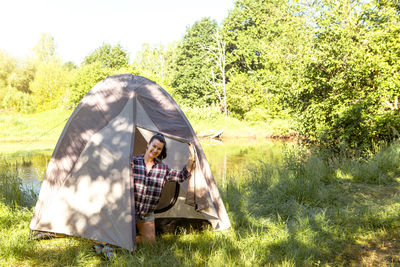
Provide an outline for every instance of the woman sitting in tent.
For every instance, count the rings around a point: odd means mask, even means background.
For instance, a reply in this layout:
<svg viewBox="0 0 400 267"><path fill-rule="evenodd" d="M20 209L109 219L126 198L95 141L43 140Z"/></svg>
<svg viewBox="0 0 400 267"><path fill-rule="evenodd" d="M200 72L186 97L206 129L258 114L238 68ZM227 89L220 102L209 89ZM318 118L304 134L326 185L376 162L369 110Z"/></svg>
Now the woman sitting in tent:
<svg viewBox="0 0 400 267"><path fill-rule="evenodd" d="M136 235L136 242L147 241L154 245L155 241L155 222L154 211L160 199L162 189L166 181L182 182L189 178L195 162L195 155L193 147L190 143L189 148L190 156L188 161L181 171L171 169L161 161L167 157L167 151L166 142L164 136L160 134L155 134L147 145L145 154L134 157L131 163L133 169L134 179L134 190L136 218L136 225L140 235Z"/></svg>

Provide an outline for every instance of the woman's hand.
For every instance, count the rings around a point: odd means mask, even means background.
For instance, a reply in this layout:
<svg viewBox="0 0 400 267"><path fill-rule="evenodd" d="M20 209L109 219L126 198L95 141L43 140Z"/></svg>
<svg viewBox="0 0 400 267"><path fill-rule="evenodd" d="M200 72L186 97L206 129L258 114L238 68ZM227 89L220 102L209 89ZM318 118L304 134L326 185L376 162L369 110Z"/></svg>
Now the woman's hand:
<svg viewBox="0 0 400 267"><path fill-rule="evenodd" d="M189 155L189 157L186 167L190 173L194 167L196 158L195 154L195 150L194 146L190 143L188 143Z"/></svg>
<svg viewBox="0 0 400 267"><path fill-rule="evenodd" d="M130 162L132 169L134 169L134 162L132 162L134 161Z"/></svg>

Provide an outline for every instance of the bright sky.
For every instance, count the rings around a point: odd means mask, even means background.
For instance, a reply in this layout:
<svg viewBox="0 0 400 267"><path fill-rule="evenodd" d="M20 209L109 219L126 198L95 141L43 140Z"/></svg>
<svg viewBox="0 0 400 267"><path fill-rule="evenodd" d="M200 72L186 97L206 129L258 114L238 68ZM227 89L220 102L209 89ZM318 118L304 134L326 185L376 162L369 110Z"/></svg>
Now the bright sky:
<svg viewBox="0 0 400 267"><path fill-rule="evenodd" d="M54 37L57 47L57 52L64 62L71 61L79 65L87 55L104 43L108 43L112 45L121 44L130 54L131 60L141 47L142 43L148 43L152 45L167 44L182 38L188 26L204 17L210 17L220 23L227 17L229 10L234 7L233 0L106 0L0 0L1 5L0 28L0 49L4 50L15 57L24 58L39 40L42 33L48 33Z"/></svg>

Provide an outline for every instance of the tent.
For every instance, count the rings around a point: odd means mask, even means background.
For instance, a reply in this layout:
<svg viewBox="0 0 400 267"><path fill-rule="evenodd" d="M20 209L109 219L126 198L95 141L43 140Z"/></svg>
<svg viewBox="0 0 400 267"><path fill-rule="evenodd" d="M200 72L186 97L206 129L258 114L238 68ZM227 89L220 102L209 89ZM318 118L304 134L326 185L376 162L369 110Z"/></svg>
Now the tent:
<svg viewBox="0 0 400 267"><path fill-rule="evenodd" d="M30 226L30 230L76 236L119 246L132 251L136 246L136 232L133 178L130 163L132 156L144 153L147 143L153 134L161 133L166 137L168 154L164 161L172 168L180 169L186 164L189 154L187 142L193 143L196 151L196 166L190 179L183 183L168 182L163 189L160 201L156 209L156 223L164 221L175 222L179 221L206 222L216 229L225 229L230 227L230 222L204 153L193 129L182 111L168 93L154 82L143 77L125 74L108 77L92 88L83 98L70 117L58 141L48 165Z"/></svg>

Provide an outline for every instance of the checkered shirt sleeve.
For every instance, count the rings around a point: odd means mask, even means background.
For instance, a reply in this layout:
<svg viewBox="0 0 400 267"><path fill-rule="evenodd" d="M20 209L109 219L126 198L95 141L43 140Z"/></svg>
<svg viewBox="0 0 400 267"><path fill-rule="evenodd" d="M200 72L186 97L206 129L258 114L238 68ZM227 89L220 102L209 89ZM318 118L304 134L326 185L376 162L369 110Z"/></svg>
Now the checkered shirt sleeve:
<svg viewBox="0 0 400 267"><path fill-rule="evenodd" d="M154 211L160 199L162 189L166 181L183 182L191 176L190 172L186 168L186 166L180 171L169 168L168 165L158 161L147 174L144 160L144 156L140 155L133 158L134 167L133 171L134 177L134 190L136 215L143 215Z"/></svg>

